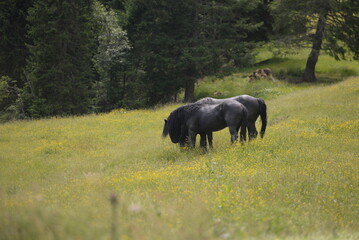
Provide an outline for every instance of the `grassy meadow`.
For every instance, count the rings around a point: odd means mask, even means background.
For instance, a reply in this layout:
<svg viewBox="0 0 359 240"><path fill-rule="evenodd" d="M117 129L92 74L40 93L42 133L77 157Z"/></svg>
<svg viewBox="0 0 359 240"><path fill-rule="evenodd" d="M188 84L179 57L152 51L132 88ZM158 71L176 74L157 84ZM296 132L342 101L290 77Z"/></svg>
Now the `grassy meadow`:
<svg viewBox="0 0 359 240"><path fill-rule="evenodd" d="M318 65L320 82L315 84L296 84L281 80L274 82L264 80L248 83L245 76L254 69L247 69L222 79L208 77L199 82L196 94L202 96L250 94L264 98L267 103L269 120L265 138L243 144L230 145L230 137L227 129L214 133L214 148L206 153L199 150L181 150L168 139L161 139L163 121L177 105L168 105L146 110L127 111L123 109L104 114L75 117L12 122L0 125L0 239L138 239L349 239L359 239L359 77L348 77L352 75L359 75L359 62L336 62L327 56L321 56ZM257 67L270 67L276 73L295 78L295 74L303 65L305 53L283 59L271 59ZM113 209L110 202L111 193L118 196L117 209Z"/></svg>

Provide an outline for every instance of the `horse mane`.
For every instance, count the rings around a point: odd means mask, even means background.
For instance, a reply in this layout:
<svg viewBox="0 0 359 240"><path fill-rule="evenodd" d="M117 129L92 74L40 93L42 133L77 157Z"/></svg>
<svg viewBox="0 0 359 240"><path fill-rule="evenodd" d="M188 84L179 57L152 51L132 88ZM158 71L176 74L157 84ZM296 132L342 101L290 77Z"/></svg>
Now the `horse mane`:
<svg viewBox="0 0 359 240"><path fill-rule="evenodd" d="M193 103L187 104L183 106L182 106L184 110L185 119L187 120L187 118L193 114L193 113L198 111L202 106L206 104L205 102L197 102Z"/></svg>
<svg viewBox="0 0 359 240"><path fill-rule="evenodd" d="M179 107L170 113L170 114L167 120L166 126L163 132L163 136L165 137L169 134L171 138L171 141L175 139L174 143L178 143L177 139L181 139L182 135L181 137L182 132L181 131L182 125L184 125L187 120L194 112L198 111L203 104L201 103L190 103L192 104L187 104Z"/></svg>

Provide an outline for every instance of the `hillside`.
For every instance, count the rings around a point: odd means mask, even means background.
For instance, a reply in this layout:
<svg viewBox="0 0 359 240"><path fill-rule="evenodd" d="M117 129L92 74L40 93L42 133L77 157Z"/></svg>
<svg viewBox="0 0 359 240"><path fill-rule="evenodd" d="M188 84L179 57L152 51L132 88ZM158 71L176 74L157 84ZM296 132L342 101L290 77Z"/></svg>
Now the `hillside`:
<svg viewBox="0 0 359 240"><path fill-rule="evenodd" d="M168 139L161 139L163 121L177 105L169 105L150 110L125 111L119 110L106 114L67 118L56 118L32 121L20 121L0 125L0 239L110 239L112 216L109 196L114 193L118 195L118 239L241 239L245 238L270 239L359 239L358 209L359 155L358 131L359 127L359 77L351 77L339 83L283 87L285 91L267 98L269 121L265 137L243 145L231 145L227 129L214 134L214 149L205 154L200 151L181 150Z"/></svg>
<svg viewBox="0 0 359 240"><path fill-rule="evenodd" d="M199 81L196 91L196 97L200 98L209 96L219 98L231 97L236 95L247 94L269 100L299 90L304 89L313 85L306 83L296 84L303 74L309 50L301 50L296 53L280 57L276 56L265 48L258 50L255 67L243 69L227 76L220 77L216 76L209 76ZM317 65L317 73L319 80L315 85L319 85L332 84L340 81L345 78L359 75L359 61L337 61L328 55L324 54L320 56L320 60ZM248 83L249 75L258 68L271 68L274 76L277 81L275 83L265 80L261 80Z"/></svg>

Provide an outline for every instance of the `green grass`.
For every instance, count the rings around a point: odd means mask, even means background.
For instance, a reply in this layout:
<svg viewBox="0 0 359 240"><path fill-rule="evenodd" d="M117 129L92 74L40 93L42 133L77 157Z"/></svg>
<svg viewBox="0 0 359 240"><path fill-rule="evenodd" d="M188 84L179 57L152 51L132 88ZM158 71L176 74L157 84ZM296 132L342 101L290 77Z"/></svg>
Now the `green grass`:
<svg viewBox="0 0 359 240"><path fill-rule="evenodd" d="M262 81L253 86L239 80L240 84L264 97L267 103L269 120L265 138L241 145L231 145L228 129L214 134L214 149L205 154L200 151L181 150L168 139L161 139L163 121L177 105L169 105L150 110L125 111L119 110L106 114L67 118L56 118L32 121L18 121L0 125L0 239L111 239L111 222L112 216L110 195L116 193L119 199L117 232L120 239L359 239L358 211L359 207L359 105L359 77L353 77L337 83L291 84L281 81L274 83ZM234 93L231 87L238 79L237 74L220 80L213 80L213 84L220 82L215 91ZM342 68L357 69L357 63L346 63ZM329 66L325 71L328 76Z"/></svg>
<svg viewBox="0 0 359 240"><path fill-rule="evenodd" d="M258 50L257 58L257 62L254 67L250 68L242 69L235 73L229 76L220 78L213 76L205 78L199 81L198 85L195 91L196 98L198 99L209 96L219 98L225 98L237 95L246 94L263 98L267 100L309 87L313 85L307 83L297 84L304 71L307 58L310 53L306 50L302 50L294 55L288 55L281 58L275 57L266 49ZM341 81L345 78L359 75L359 61L338 61L325 54L321 54L316 69L316 73L318 80L317 85L321 85L332 84ZM252 72L259 68L268 68L272 69L275 78L278 82L272 82L269 80L263 79L251 82L248 82L248 77Z"/></svg>

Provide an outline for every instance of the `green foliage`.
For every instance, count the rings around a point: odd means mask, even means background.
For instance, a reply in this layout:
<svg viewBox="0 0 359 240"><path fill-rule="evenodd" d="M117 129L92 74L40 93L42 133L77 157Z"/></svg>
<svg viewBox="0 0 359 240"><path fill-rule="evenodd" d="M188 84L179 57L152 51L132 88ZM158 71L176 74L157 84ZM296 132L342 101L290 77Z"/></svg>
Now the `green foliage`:
<svg viewBox="0 0 359 240"><path fill-rule="evenodd" d="M27 35L27 22L26 18L28 9L32 6L33 0L2 0L0 3L0 54L0 76L8 76L11 78L16 80L19 87L22 88L25 84L25 80L23 76L23 72L26 64L26 59L29 53L26 44L31 41Z"/></svg>
<svg viewBox="0 0 359 240"><path fill-rule="evenodd" d="M112 9L117 10L124 10L126 0L100 0L99 3L100 1L103 5L107 6Z"/></svg>
<svg viewBox="0 0 359 240"><path fill-rule="evenodd" d="M276 18L275 23L275 28L278 35L279 42L284 43L288 45L306 47L310 46L312 50L309 55L306 64L301 80L307 82L314 82L318 80L315 74L316 66L320 52L323 49L338 60L346 58L354 53L354 57L357 57L357 42L359 19L357 15L359 8L357 1L314 0L296 1L281 0L283 1L274 1L273 8L273 14Z"/></svg>
<svg viewBox="0 0 359 240"><path fill-rule="evenodd" d="M80 114L88 112L90 103L90 92L91 78L93 73L91 60L93 53L94 39L91 20L92 16L92 8L90 0L72 1L63 1L55 2L47 0L36 0L33 6L29 11L28 20L30 24L29 35L34 43L28 46L31 54L28 65L29 77L32 87L32 92L34 96L31 109L37 109L36 112L29 112L33 115L39 114L42 116L57 115Z"/></svg>
<svg viewBox="0 0 359 240"><path fill-rule="evenodd" d="M191 0L183 1L145 1L140 0L131 2L127 7L128 21L126 27L130 39L133 44L133 57L137 60L135 65L143 70L145 74L144 83L147 87L151 104L168 100L182 88L185 88L185 101L191 101L195 81L202 76L218 72L222 65L231 61L237 66L244 66L251 62L251 55L250 51L254 45L248 35L256 32L261 25L259 21L251 18L251 13L257 9L259 1L195 1Z"/></svg>
<svg viewBox="0 0 359 240"><path fill-rule="evenodd" d="M7 76L4 76L0 77L0 122L12 120L17 119L24 118L23 100L21 95L21 91L22 90L17 87L17 82L9 77Z"/></svg>
<svg viewBox="0 0 359 240"><path fill-rule="evenodd" d="M359 1L348 0L346 1L340 1L342 2L334 1L332 3L337 10L337 13L332 16L330 16L329 20L330 24L328 25L329 31L327 38L328 39L326 48L329 49L329 53L337 59L352 58L359 59L359 52L358 48L359 44L359 32L358 28L359 24L359 17L357 13L359 12Z"/></svg>
<svg viewBox="0 0 359 240"><path fill-rule="evenodd" d="M128 77L126 73L128 65L128 61L127 56L130 49L129 43L125 32L120 27L117 16L113 10L107 10L98 2L94 2L94 17L96 22L99 26L98 47L97 53L95 54L93 59L95 67L99 76L99 81L96 82L94 86L95 96L93 99L93 108L97 109L97 111L108 111L123 106L123 104L126 88L126 81Z"/></svg>
<svg viewBox="0 0 359 240"><path fill-rule="evenodd" d="M202 90L195 90L195 82L209 75L226 76L239 67L243 73L253 62L257 42L267 40L274 20L276 21L274 28L284 40L303 40L305 46L313 37L313 30L318 16L326 16L326 32L325 50L337 59L345 57L357 58L358 41L358 13L359 7L357 1L308 0L304 1L240 0L202 1L192 0L179 1L171 0L88 0L70 1L30 0L5 0L0 3L0 77L8 76L11 80L2 80L4 89L14 86L10 82L16 83L16 92L11 97L3 95L1 113L10 107L11 116L39 117L84 114L94 112L110 111L116 108L142 108L179 99L177 93L184 92L184 101L192 101L195 95L206 96L201 82ZM282 93L266 83L246 85L241 75L240 88L245 92L262 96L276 96ZM298 65L288 67L284 66L276 71L279 79L299 78L302 67ZM356 74L350 68L335 67L332 72L335 79ZM238 93L226 82L223 92L219 85L216 90L207 90L208 94L218 93L227 96ZM273 16L269 14L269 3L272 4ZM318 76L324 72L318 68ZM281 46L277 51L283 53Z"/></svg>
<svg viewBox="0 0 359 240"><path fill-rule="evenodd" d="M11 1L0 2L0 30L4 37L0 41L0 76L6 75L16 80L24 102L24 112L30 117L36 117L82 114L92 112L109 111L118 107L133 108L146 107L176 99L176 94L184 88L187 101L192 100L196 80L206 75L218 73L226 75L235 67L244 67L252 62L252 50L255 46L254 42L266 39L269 21L263 24L264 19L269 19L268 10L268 1L250 0L200 1L188 0L184 1L102 0L59 1L41 0L25 1L21 0ZM124 31L121 25L125 27L128 34Z"/></svg>
<svg viewBox="0 0 359 240"><path fill-rule="evenodd" d="M325 16L325 35L322 49L337 59L351 58L351 54L357 55L357 37L359 33L357 26L359 25L359 19L357 15L359 8L357 1L345 0L347 1L319 0L308 0L304 1L290 0L273 1L272 5L272 13L275 19L274 24L274 31L277 35L277 39L280 43L284 43L298 47L308 47L315 37L314 30L316 27L318 16Z"/></svg>
<svg viewBox="0 0 359 240"><path fill-rule="evenodd" d="M189 64L193 62L193 58L189 53L181 56L182 47L190 41L189 37L191 36L189 31L190 23L191 9L186 9L181 7L182 2L176 1L133 1L127 7L127 23L126 28L133 46L132 57L135 66L144 72L143 84L145 85L146 94L151 104L167 99L177 92L181 85L182 77L182 72L178 71L179 68L184 68Z"/></svg>

